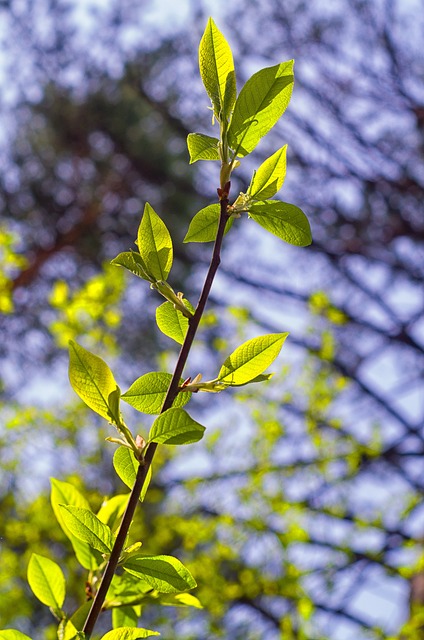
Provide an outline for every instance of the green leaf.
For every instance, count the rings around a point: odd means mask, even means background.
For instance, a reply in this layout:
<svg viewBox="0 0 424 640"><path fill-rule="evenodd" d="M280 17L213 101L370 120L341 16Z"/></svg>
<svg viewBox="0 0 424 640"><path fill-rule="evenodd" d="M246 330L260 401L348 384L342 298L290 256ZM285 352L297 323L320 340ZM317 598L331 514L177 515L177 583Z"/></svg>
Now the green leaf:
<svg viewBox="0 0 424 640"><path fill-rule="evenodd" d="M256 222L265 229L291 245L303 247L311 244L312 238L309 222L306 216L297 206L290 204L274 200L254 203L249 208L249 216Z"/></svg>
<svg viewBox="0 0 424 640"><path fill-rule="evenodd" d="M265 160L253 176L247 193L251 199L264 200L271 197L280 190L284 182L286 171L286 158L287 144Z"/></svg>
<svg viewBox="0 0 424 640"><path fill-rule="evenodd" d="M215 116L219 122L228 120L236 98L236 82L233 58L230 47L222 34L216 26L212 18L209 18L207 25L199 46L199 63L200 73L203 83L212 103Z"/></svg>
<svg viewBox="0 0 424 640"><path fill-rule="evenodd" d="M171 556L164 555L154 556L144 556L140 555L131 557L128 561L123 564L123 568L129 573L145 581L150 584L152 588L162 593L172 593L181 592L196 587L197 585L193 577L186 567L177 559Z"/></svg>
<svg viewBox="0 0 424 640"><path fill-rule="evenodd" d="M137 613L133 607L127 606L121 607L116 607L112 609L112 623L113 629L117 629L120 627L130 627L132 628L137 627L139 617Z"/></svg>
<svg viewBox="0 0 424 640"><path fill-rule="evenodd" d="M122 628L115 629L109 632L102 636L101 640L135 640L143 638L154 636L158 636L161 634L158 632L140 628L137 629L132 627L120 627Z"/></svg>
<svg viewBox="0 0 424 640"><path fill-rule="evenodd" d="M198 133L190 133L187 138L187 144L190 157L190 164L191 164L199 160L220 160L219 149L218 151L219 139Z"/></svg>
<svg viewBox="0 0 424 640"><path fill-rule="evenodd" d="M188 329L189 323L188 318L175 308L171 302L167 301L158 307L156 311L156 321L159 329L168 337L174 340L179 344L183 344ZM194 309L188 301L184 299L183 301L186 307L194 312Z"/></svg>
<svg viewBox="0 0 424 640"><path fill-rule="evenodd" d="M29 561L27 574L28 582L35 596L45 605L55 610L60 610L64 602L66 590L65 585L65 577L60 567L50 559L40 555L33 553Z"/></svg>
<svg viewBox="0 0 424 640"><path fill-rule="evenodd" d="M244 386L248 384L261 382L270 380L273 376L275 374L272 373L268 374L261 374L250 380L241 384L232 384L229 386L234 387L239 387Z"/></svg>
<svg viewBox="0 0 424 640"><path fill-rule="evenodd" d="M54 513L60 526L71 542L78 561L85 569L92 570L97 569L103 561L102 556L96 551L92 550L88 544L80 540L73 535L66 525L62 515L62 511L59 506L61 504L67 504L78 507L89 509L89 504L79 491L69 483L58 480L51 477L51 502Z"/></svg>
<svg viewBox="0 0 424 640"><path fill-rule="evenodd" d="M132 451L126 447L119 447L115 452L113 459L113 464L116 472L120 479L131 489L133 488L138 470L139 464L137 460L136 460ZM143 502L152 476L152 469L150 465L140 497L140 501Z"/></svg>
<svg viewBox="0 0 424 640"><path fill-rule="evenodd" d="M241 90L236 102L232 119L228 131L228 139L230 146L238 156L244 156L250 153L256 146L260 140L276 123L282 115L289 104L294 82L293 69L294 60L291 60L260 70L249 79Z"/></svg>
<svg viewBox="0 0 424 640"><path fill-rule="evenodd" d="M60 623L58 629L58 640L73 640L77 638L84 637L81 632L79 632L72 621L67 619L63 619Z"/></svg>
<svg viewBox="0 0 424 640"><path fill-rule="evenodd" d="M204 208L195 214L190 223L188 231L183 241L184 243L191 242L207 242L214 241L216 237L219 225L220 209L220 204L212 204ZM226 224L225 231L225 235L229 230L233 223L233 218L229 218Z"/></svg>
<svg viewBox="0 0 424 640"><path fill-rule="evenodd" d="M269 334L249 340L237 348L225 361L222 366L218 375L218 380L226 383L230 385L241 385L245 383L250 382L262 373L277 357L286 338L289 333L279 333L277 334Z"/></svg>
<svg viewBox="0 0 424 640"><path fill-rule="evenodd" d="M154 282L155 278L149 273L148 274L147 268L143 260L139 254L132 250L130 251L121 253L115 258L110 263L117 266L122 266L135 275L141 278L150 282Z"/></svg>
<svg viewBox="0 0 424 640"><path fill-rule="evenodd" d="M117 524L119 524L121 518L124 512L128 502L128 494L120 494L104 500L97 514L97 516L103 523L107 525L113 530Z"/></svg>
<svg viewBox="0 0 424 640"><path fill-rule="evenodd" d="M83 541L88 543L92 548L96 549L102 553L109 554L113 545L113 537L110 528L98 519L97 516L88 509L81 508L68 505L59 505L62 511L62 516L67 527L76 537Z"/></svg>
<svg viewBox="0 0 424 640"><path fill-rule="evenodd" d="M166 281L172 266L173 258L173 249L171 237L165 224L150 205L146 203L141 222L138 231L137 243L140 255L148 273L152 275L155 280L162 280Z"/></svg>
<svg viewBox="0 0 424 640"><path fill-rule="evenodd" d="M122 399L139 411L147 414L151 414L155 415L160 413L172 378L172 374L161 372L152 372L143 375L135 381L122 397ZM179 393L174 401L173 406L178 407L183 407L190 399L191 393ZM180 379L180 386L184 380Z"/></svg>
<svg viewBox="0 0 424 640"><path fill-rule="evenodd" d="M17 630L12 629L9 629L5 630L0 630L0 640L32 640L30 637L23 633Z"/></svg>
<svg viewBox="0 0 424 640"><path fill-rule="evenodd" d="M160 415L154 422L150 430L149 437L149 442L154 442L171 445L177 445L190 444L199 441L203 436L205 428L190 417L186 411L180 408L172 407Z"/></svg>
<svg viewBox="0 0 424 640"><path fill-rule="evenodd" d="M159 598L159 604L166 606L192 607L202 609L204 608L198 598L188 593L179 593L175 594L168 594L164 595Z"/></svg>
<svg viewBox="0 0 424 640"><path fill-rule="evenodd" d="M99 357L91 353L78 344L71 340L69 343L70 360L69 365L69 376L70 382L74 390L85 403L88 406L105 419L117 425L121 424L120 412L116 413L116 394L119 393L119 388L116 383L113 375L107 364Z"/></svg>

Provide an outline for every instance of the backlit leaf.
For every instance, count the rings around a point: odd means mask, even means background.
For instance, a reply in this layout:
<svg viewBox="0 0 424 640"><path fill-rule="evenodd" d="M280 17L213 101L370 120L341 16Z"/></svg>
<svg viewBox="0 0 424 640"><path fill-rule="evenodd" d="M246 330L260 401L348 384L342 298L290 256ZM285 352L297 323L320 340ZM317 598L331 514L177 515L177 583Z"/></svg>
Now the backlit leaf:
<svg viewBox="0 0 424 640"><path fill-rule="evenodd" d="M149 441L154 442L171 445L177 445L190 444L199 441L203 436L205 428L190 417L190 416L184 409L172 407L164 412L154 421L149 434Z"/></svg>
<svg viewBox="0 0 424 640"><path fill-rule="evenodd" d="M183 344L188 329L189 323L188 318L175 308L171 302L167 301L161 305L156 310L156 321L159 329L168 337L174 340L179 344ZM187 308L194 312L194 309L188 301L184 299L183 301Z"/></svg>
<svg viewBox="0 0 424 640"><path fill-rule="evenodd" d="M85 569L92 570L96 569L101 563L104 560L99 552L94 550L85 542L75 537L71 532L66 525L62 515L62 511L59 506L61 504L66 504L87 509L89 509L89 505L87 501L78 490L69 483L58 480L51 477L51 502L53 510L58 522L65 534L70 540L78 561Z"/></svg>
<svg viewBox="0 0 424 640"><path fill-rule="evenodd" d="M238 156L245 156L253 150L261 139L276 123L282 115L289 104L294 82L293 69L294 60L291 60L260 70L249 79L241 90L234 107L234 113L228 131L228 140L231 147Z"/></svg>
<svg viewBox="0 0 424 640"><path fill-rule="evenodd" d="M120 521L128 502L128 494L121 494L105 499L97 513L97 517L105 524L109 526L113 530Z"/></svg>
<svg viewBox="0 0 424 640"><path fill-rule="evenodd" d="M220 157L218 148L219 140L216 138L197 133L190 133L187 138L187 144L190 157L190 164L191 164L199 160L220 160Z"/></svg>
<svg viewBox="0 0 424 640"><path fill-rule="evenodd" d="M217 233L219 224L220 208L220 204L211 204L201 210L195 214L190 223L188 231L183 241L184 243L191 242L209 242L215 240ZM233 218L229 218L226 224L225 233L227 233L233 224Z"/></svg>
<svg viewBox="0 0 424 640"><path fill-rule="evenodd" d="M237 348L225 361L222 366L217 379L230 385L240 385L252 381L264 371L277 357L286 338L289 333L280 333L276 334L269 334L249 340Z"/></svg>
<svg viewBox="0 0 424 640"><path fill-rule="evenodd" d="M146 203L141 222L138 230L137 243L140 255L146 267L147 272L153 276L155 280L162 280L166 281L172 266L173 258L173 249L171 237L165 224L162 220L150 205Z"/></svg>
<svg viewBox="0 0 424 640"><path fill-rule="evenodd" d="M286 171L286 158L287 144L264 161L253 176L247 193L251 198L259 200L264 200L271 197L280 190L284 182Z"/></svg>
<svg viewBox="0 0 424 640"><path fill-rule="evenodd" d="M130 251L126 252L122 252L115 258L110 263L117 266L121 266L125 268L135 275L150 282L154 282L155 278L150 274L149 274L146 266L143 260L139 254L134 251Z"/></svg>
<svg viewBox="0 0 424 640"><path fill-rule="evenodd" d="M103 553L109 554L113 545L113 537L110 528L98 519L96 515L87 509L76 507L69 505L60 505L62 512L62 516L67 527L76 537L83 541L88 543L93 548Z"/></svg>
<svg viewBox="0 0 424 640"><path fill-rule="evenodd" d="M211 18L209 18L207 25L199 46L199 63L200 73L203 83L212 103L215 116L220 122L227 120L233 107L236 97L236 82L233 58L230 46Z"/></svg>
<svg viewBox="0 0 424 640"><path fill-rule="evenodd" d="M56 610L60 610L63 604L65 597L65 578L61 569L55 562L43 556L33 553L29 561L27 574L28 582L34 594L43 604Z"/></svg>
<svg viewBox="0 0 424 640"><path fill-rule="evenodd" d="M143 413L156 415L160 413L172 378L171 374L163 372L152 372L143 375L135 381L122 397L122 399L135 408ZM174 401L173 406L178 407L182 407L190 400L191 393L179 393ZM182 378L179 383L182 384Z"/></svg>
<svg viewBox="0 0 424 640"><path fill-rule="evenodd" d="M5 630L0 630L0 640L32 640L30 637L23 633L17 630L12 629L9 629Z"/></svg>
<svg viewBox="0 0 424 640"><path fill-rule="evenodd" d="M177 559L171 556L164 555L154 556L144 556L140 555L131 557L128 561L123 564L123 568L129 573L147 582L153 588L161 593L176 593L191 589L197 586L193 577L186 567Z"/></svg>
<svg viewBox="0 0 424 640"><path fill-rule="evenodd" d="M249 208L249 216L262 227L286 242L293 245L303 247L311 244L312 238L309 222L306 216L299 208L294 205L274 200L254 203Z"/></svg>
<svg viewBox="0 0 424 640"><path fill-rule="evenodd" d="M116 403L111 403L109 398L111 395L115 399L117 391L119 394L119 388L116 383L113 375L107 364L99 357L91 353L78 344L71 340L69 344L70 361L69 362L69 379L74 390L87 405L97 413L110 422L119 425L121 422L120 414L112 410L116 407Z"/></svg>
<svg viewBox="0 0 424 640"><path fill-rule="evenodd" d="M120 479L131 489L133 488L138 470L139 464L135 458L133 452L128 448L123 446L116 449L113 459L113 464L116 472ZM152 470L150 465L139 500L143 503L151 478Z"/></svg>
<svg viewBox="0 0 424 640"><path fill-rule="evenodd" d="M158 632L140 628L128 627L122 627L113 630L109 632L102 636L101 640L135 640L154 636L158 636L161 634Z"/></svg>

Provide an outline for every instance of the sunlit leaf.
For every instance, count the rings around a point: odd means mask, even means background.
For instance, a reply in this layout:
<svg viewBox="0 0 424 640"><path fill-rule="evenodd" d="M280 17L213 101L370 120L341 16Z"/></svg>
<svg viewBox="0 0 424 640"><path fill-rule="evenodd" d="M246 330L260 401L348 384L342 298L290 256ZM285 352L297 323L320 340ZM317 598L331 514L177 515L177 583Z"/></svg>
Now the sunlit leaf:
<svg viewBox="0 0 424 640"><path fill-rule="evenodd" d="M5 630L0 630L0 640L32 640L30 637L23 633L17 630L12 629L9 629Z"/></svg>
<svg viewBox="0 0 424 640"><path fill-rule="evenodd" d="M280 333L276 334L269 334L249 340L240 346L226 359L221 368L217 379L230 385L241 385L251 381L261 374L277 357L286 338L289 333Z"/></svg>
<svg viewBox="0 0 424 640"><path fill-rule="evenodd" d="M222 34L216 26L212 18L209 18L207 25L199 46L199 65L201 77L206 90L211 100L216 118L221 122L228 119L236 98L236 82L233 58L230 47Z"/></svg>
<svg viewBox="0 0 424 640"><path fill-rule="evenodd" d="M146 203L141 222L138 231L137 242L140 255L146 267L147 272L153 276L155 280L162 280L166 281L172 266L173 258L173 249L172 240L166 225L150 205Z"/></svg>
<svg viewBox="0 0 424 640"><path fill-rule="evenodd" d="M116 402L110 402L116 399L116 394L119 394L119 388L116 383L113 375L107 364L99 357L91 353L73 341L70 341L69 346L70 359L69 364L69 379L74 390L87 405L97 413L107 420L115 424L119 425L121 421L120 415L116 413Z"/></svg>
<svg viewBox="0 0 424 640"><path fill-rule="evenodd" d="M262 227L286 242L293 245L302 247L311 244L312 238L309 222L306 216L299 208L294 205L274 200L254 203L249 208L249 216Z"/></svg>
<svg viewBox="0 0 424 640"><path fill-rule="evenodd" d="M155 589L161 593L175 593L191 589L197 586L193 577L186 567L177 559L171 556L164 555L154 556L143 556L139 556L131 557L128 561L123 564L123 568L129 573L149 583Z"/></svg>
<svg viewBox="0 0 424 640"><path fill-rule="evenodd" d="M238 156L245 156L253 150L261 139L276 123L283 114L289 103L293 88L294 77L293 72L294 61L290 60L261 70L254 74L246 83L241 90L234 107L234 111L228 131L228 139L230 146Z"/></svg>
<svg viewBox="0 0 424 640"><path fill-rule="evenodd" d="M76 537L83 541L88 543L93 548L103 553L109 554L113 545L113 537L110 528L98 519L96 515L87 509L76 507L69 505L60 505L62 512L62 516L67 527Z"/></svg>
<svg viewBox="0 0 424 640"><path fill-rule="evenodd" d="M171 374L163 372L152 372L143 375L134 382L126 392L122 395L122 399L139 411L148 414L160 414L172 377ZM190 399L191 393L179 393L174 401L173 406L178 407L183 407ZM179 383L182 384L182 378Z"/></svg>
<svg viewBox="0 0 424 640"><path fill-rule="evenodd" d="M218 231L220 212L220 204L212 204L204 208L195 214L190 223L189 228L183 242L210 242L215 240ZM225 227L225 235L229 230L234 222L233 218L229 218Z"/></svg>
<svg viewBox="0 0 424 640"><path fill-rule="evenodd" d="M167 301L161 305L156 310L156 321L159 329L168 337L174 340L179 344L183 343L188 329L189 323L188 318L175 308L171 302ZM192 306L187 300L183 299L184 305L194 313L194 309Z"/></svg>
<svg viewBox="0 0 424 640"><path fill-rule="evenodd" d="M154 636L158 636L161 634L158 632L140 628L128 627L122 627L117 629L110 631L101 637L101 640L135 640Z"/></svg>
<svg viewBox="0 0 424 640"><path fill-rule="evenodd" d="M53 510L58 522L65 534L70 540L78 561L85 569L92 570L97 569L103 560L101 555L98 551L94 550L85 542L75 537L71 532L66 525L62 515L62 511L59 506L61 504L66 504L87 509L89 509L89 505L87 501L78 490L69 483L58 480L51 477L51 502Z"/></svg>
<svg viewBox="0 0 424 640"><path fill-rule="evenodd" d="M118 522L119 523L127 505L128 501L128 494L121 494L105 499L97 513L97 517L105 524L109 526L113 530Z"/></svg>
<svg viewBox="0 0 424 640"><path fill-rule="evenodd" d="M134 608L129 606L123 606L121 607L116 607L112 609L112 623L113 629L118 629L123 627L127 627L132 628L137 627L139 617Z"/></svg>
<svg viewBox="0 0 424 640"><path fill-rule="evenodd" d="M131 450L123 446L116 449L113 459L113 464L116 472L121 480L131 489L133 488L138 470L139 464ZM152 470L150 465L140 496L141 503L144 499L152 476Z"/></svg>
<svg viewBox="0 0 424 640"><path fill-rule="evenodd" d="M200 160L219 160L220 158L218 147L219 139L198 133L190 133L187 138L187 145L190 157L190 164Z"/></svg>
<svg viewBox="0 0 424 640"><path fill-rule="evenodd" d="M81 631L80 633L72 621L67 619L63 619L60 623L58 629L58 640L76 640L80 638L84 637Z"/></svg>
<svg viewBox="0 0 424 640"><path fill-rule="evenodd" d="M33 553L29 561L27 574L28 582L34 594L43 604L56 610L60 610L63 604L65 597L65 578L61 568L53 561L43 556Z"/></svg>
<svg viewBox="0 0 424 640"><path fill-rule="evenodd" d="M197 422L191 418L189 414L183 409L172 407L164 412L154 421L149 434L149 441L154 442L171 445L177 445L190 444L199 441L203 436L205 428Z"/></svg>
<svg viewBox="0 0 424 640"><path fill-rule="evenodd" d="M135 275L150 282L154 282L155 278L149 273L145 264L143 260L139 254L134 251L129 251L120 253L117 257L112 260L111 263L116 266L122 266Z"/></svg>
<svg viewBox="0 0 424 640"><path fill-rule="evenodd" d="M175 594L169 594L163 595L158 599L161 605L169 606L192 607L202 609L203 607L199 599L191 594L187 593L179 593Z"/></svg>
<svg viewBox="0 0 424 640"><path fill-rule="evenodd" d="M264 200L271 197L280 190L284 182L286 171L286 158L287 144L264 161L253 176L247 193L251 198L259 200Z"/></svg>

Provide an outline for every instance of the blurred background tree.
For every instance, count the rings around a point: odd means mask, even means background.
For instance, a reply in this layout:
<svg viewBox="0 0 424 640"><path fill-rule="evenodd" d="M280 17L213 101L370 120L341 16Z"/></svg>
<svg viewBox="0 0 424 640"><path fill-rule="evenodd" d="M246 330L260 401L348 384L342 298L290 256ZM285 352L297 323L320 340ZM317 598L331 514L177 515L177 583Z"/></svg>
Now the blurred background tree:
<svg viewBox="0 0 424 640"><path fill-rule="evenodd" d="M207 17L211 12L231 43L244 82L256 68L294 57L296 61L296 90L289 109L272 137L272 149L260 146L254 161L288 142L288 177L280 197L305 209L313 224L314 250L305 252L268 239L242 219L228 236L223 263L203 337L188 374L214 372L216 363L243 338L262 331L291 331L284 357L285 383L271 381L263 396L252 392L214 399L212 416L210 398L196 398L199 415L212 427L206 445L174 459L165 451L157 462L155 482L136 522L148 552L174 553L182 557L197 578L203 611L146 608L143 619L160 626L164 636L179 638L419 638L423 606L415 591L423 564L423 373L424 103L421 47L424 17L423 1L367 0L233 2L230 7L203 2L179 3L178 12L161 19L151 2L78 3L55 0L32 2L2 2L3 170L0 180L1 232L2 440L0 626L16 625L40 639L49 621L24 586L28 551L52 548L72 576L71 554L59 530L48 517L48 475L89 485L94 506L102 496L123 488L110 474L111 450L101 443L106 431L73 398L66 383L67 339L74 337L114 362L123 388L144 371L168 366L174 351L155 361L156 346L172 347L150 330L156 299L107 263L119 252L132 246L144 202L148 200L168 223L178 249L173 283L194 301L209 245L179 245L192 214L215 198L217 175L206 166L187 166L186 133L205 129L207 100L198 78L196 50ZM252 166L242 165L232 195L247 187ZM81 576L75 576L74 602L83 599Z"/></svg>

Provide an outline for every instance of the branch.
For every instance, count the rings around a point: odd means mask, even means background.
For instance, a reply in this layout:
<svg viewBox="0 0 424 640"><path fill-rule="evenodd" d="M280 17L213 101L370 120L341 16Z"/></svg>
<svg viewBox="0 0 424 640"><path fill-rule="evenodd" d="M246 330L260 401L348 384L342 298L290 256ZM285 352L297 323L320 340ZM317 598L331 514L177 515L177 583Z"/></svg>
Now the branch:
<svg viewBox="0 0 424 640"><path fill-rule="evenodd" d="M118 564L142 489L157 448L157 443L152 443L148 446L145 456L140 462L135 483L131 492L126 510L107 565L83 629L86 639L90 638L99 615L101 611ZM215 276L220 263L220 254L226 223L228 219L227 209L228 203L228 197L224 197L220 202L220 214L219 225L210 264L199 300L193 317L189 321L189 327L183 344L181 348L175 368L161 412L162 413L171 407L178 393L180 380L202 316L204 311Z"/></svg>

